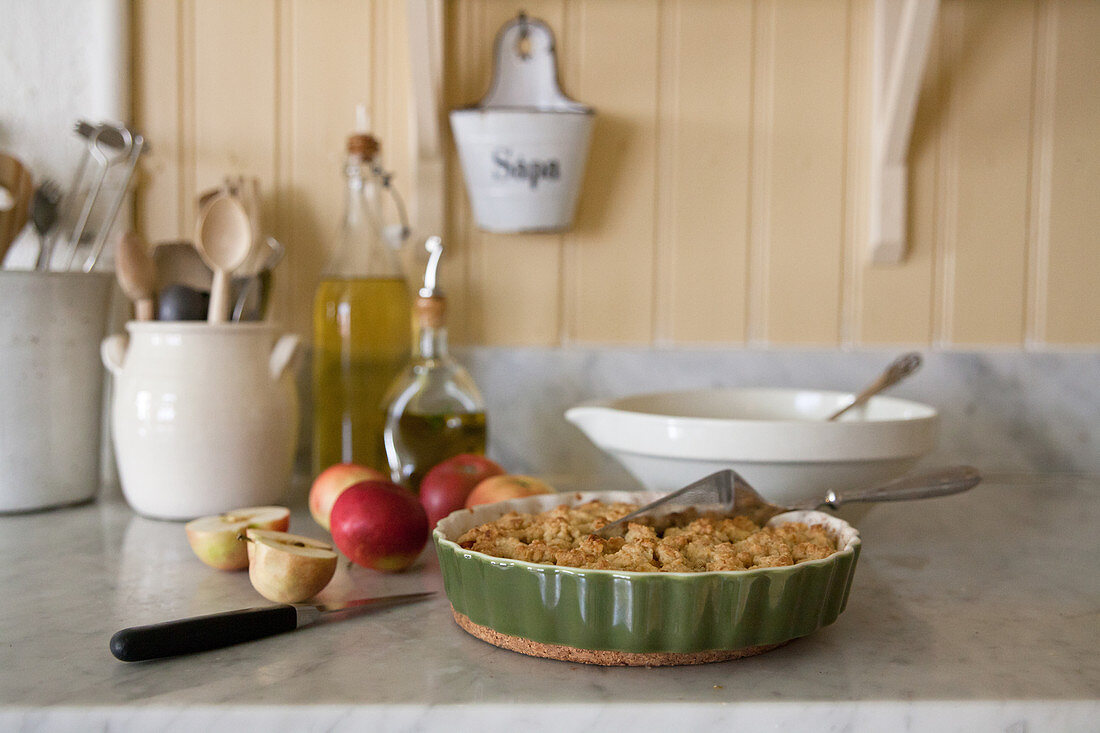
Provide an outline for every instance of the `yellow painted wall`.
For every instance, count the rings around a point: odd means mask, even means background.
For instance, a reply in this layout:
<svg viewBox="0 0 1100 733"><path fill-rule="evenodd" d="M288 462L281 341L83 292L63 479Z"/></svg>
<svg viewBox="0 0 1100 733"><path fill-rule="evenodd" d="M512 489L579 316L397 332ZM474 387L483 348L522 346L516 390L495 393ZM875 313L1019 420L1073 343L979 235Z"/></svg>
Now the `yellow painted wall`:
<svg viewBox="0 0 1100 733"><path fill-rule="evenodd" d="M944 0L920 97L910 156L910 252L901 266L871 266L866 256L872 7L871 0L451 0L445 4L445 96L448 109L478 100L489 84L491 43L497 29L521 8L547 21L556 31L563 84L570 95L596 107L598 114L576 227L562 235L491 235L475 229L453 148L448 142L447 239L452 251L445 275L457 340L470 344L849 345L916 344L1033 347L1100 344L1100 4L1090 0ZM139 224L153 240L188 236L194 220L193 194L228 173L248 172L262 177L269 228L290 247L278 281L276 317L307 333L311 293L342 210L341 153L357 101L367 101L399 187L411 191L409 58L404 0L135 0L135 121L153 145L139 192Z"/></svg>

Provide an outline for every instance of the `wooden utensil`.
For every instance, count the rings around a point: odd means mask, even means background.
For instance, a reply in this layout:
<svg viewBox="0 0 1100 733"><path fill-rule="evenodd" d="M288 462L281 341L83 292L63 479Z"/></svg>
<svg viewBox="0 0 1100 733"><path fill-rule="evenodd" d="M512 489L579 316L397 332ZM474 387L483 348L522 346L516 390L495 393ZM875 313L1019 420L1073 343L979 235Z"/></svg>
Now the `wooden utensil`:
<svg viewBox="0 0 1100 733"><path fill-rule="evenodd" d="M123 292L134 304L136 321L154 320L157 277L156 267L144 239L135 232L129 231L122 236L117 246L116 259L116 276Z"/></svg>
<svg viewBox="0 0 1100 733"><path fill-rule="evenodd" d="M4 258L8 249L28 220L30 200L33 194L33 182L29 172L18 159L0 152L0 187L6 189L11 198L11 206L0 213L0 263Z"/></svg>
<svg viewBox="0 0 1100 733"><path fill-rule="evenodd" d="M218 194L226 194L237 198L248 214L253 236L253 252L249 258L238 270L238 276L244 275L250 276L259 272L261 268L260 263L265 256L262 250L262 233L260 183L258 178L241 175L226 176L220 186L203 191L198 197L198 207L200 211Z"/></svg>
<svg viewBox="0 0 1100 733"><path fill-rule="evenodd" d="M209 200L200 215L194 242L196 249L213 272L213 278L208 322L217 323L227 322L230 306L230 279L233 271L240 267L251 253L253 240L251 226L247 211L238 199L226 194L218 194Z"/></svg>

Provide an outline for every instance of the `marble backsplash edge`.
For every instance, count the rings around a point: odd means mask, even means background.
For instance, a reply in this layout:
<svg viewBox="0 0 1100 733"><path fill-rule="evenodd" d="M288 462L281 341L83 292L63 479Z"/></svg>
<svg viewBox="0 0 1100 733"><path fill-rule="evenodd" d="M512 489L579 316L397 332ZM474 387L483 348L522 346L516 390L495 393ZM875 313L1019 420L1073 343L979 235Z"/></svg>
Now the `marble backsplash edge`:
<svg viewBox="0 0 1100 733"><path fill-rule="evenodd" d="M637 484L619 465L596 448L562 416L567 408L586 400L652 391L727 386L809 387L852 391L870 382L901 350L897 349L823 350L703 349L470 347L455 350L456 357L469 368L487 401L490 431L490 455L511 471L553 477L586 477L585 484L628 489ZM942 413L937 448L922 464L970 463L989 473L1100 473L1100 351L1058 352L926 351L921 369L889 394L932 404ZM303 425L299 469L304 474L309 472L308 356L301 367Z"/></svg>

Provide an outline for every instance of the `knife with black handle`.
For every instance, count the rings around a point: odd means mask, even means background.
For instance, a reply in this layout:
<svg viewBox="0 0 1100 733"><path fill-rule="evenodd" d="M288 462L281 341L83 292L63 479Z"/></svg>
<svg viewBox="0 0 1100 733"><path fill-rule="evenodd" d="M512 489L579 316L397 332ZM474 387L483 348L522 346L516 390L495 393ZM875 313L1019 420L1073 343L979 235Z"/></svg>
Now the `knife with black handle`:
<svg viewBox="0 0 1100 733"><path fill-rule="evenodd" d="M361 599L335 604L290 604L242 609L123 629L114 634L110 641L110 650L117 659L128 662L143 661L187 654L215 649L292 631L312 624L328 616L344 617L368 610L418 601L434 596L434 591Z"/></svg>

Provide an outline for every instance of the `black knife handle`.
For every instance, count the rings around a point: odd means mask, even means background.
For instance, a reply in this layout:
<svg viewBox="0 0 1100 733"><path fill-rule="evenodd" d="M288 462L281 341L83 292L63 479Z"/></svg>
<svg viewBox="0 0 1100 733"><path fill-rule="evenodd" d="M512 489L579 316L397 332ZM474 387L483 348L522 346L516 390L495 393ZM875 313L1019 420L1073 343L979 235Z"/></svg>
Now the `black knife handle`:
<svg viewBox="0 0 1100 733"><path fill-rule="evenodd" d="M297 627L297 612L294 606L283 605L244 609L124 629L114 634L110 641L110 650L117 659L128 662L155 659L220 648L293 630Z"/></svg>

